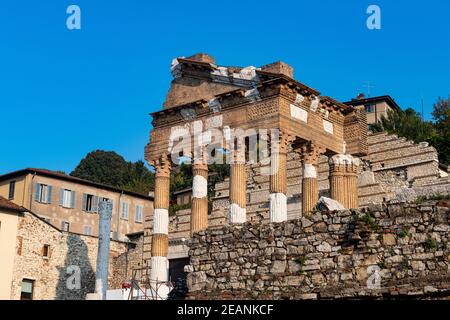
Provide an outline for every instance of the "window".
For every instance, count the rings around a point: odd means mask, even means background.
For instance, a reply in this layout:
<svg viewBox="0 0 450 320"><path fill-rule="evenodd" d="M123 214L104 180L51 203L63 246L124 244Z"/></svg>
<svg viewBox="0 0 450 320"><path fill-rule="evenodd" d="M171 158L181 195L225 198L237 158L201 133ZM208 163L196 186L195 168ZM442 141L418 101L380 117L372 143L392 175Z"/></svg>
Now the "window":
<svg viewBox="0 0 450 320"><path fill-rule="evenodd" d="M50 246L46 244L46 245L43 246L42 251L42 255L44 258L48 258L49 256L50 250Z"/></svg>
<svg viewBox="0 0 450 320"><path fill-rule="evenodd" d="M92 226L88 225L85 225L84 228L84 234L87 235L92 235Z"/></svg>
<svg viewBox="0 0 450 320"><path fill-rule="evenodd" d="M179 204L182 205L184 204L184 196L182 193L179 197Z"/></svg>
<svg viewBox="0 0 450 320"><path fill-rule="evenodd" d="M82 210L89 212L96 213L98 210L98 206L99 198L96 196L89 194L83 194L83 201Z"/></svg>
<svg viewBox="0 0 450 320"><path fill-rule="evenodd" d="M27 279L23 279L21 285L21 300L32 300L33 298L34 281L32 280Z"/></svg>
<svg viewBox="0 0 450 320"><path fill-rule="evenodd" d="M136 205L135 218L135 222L141 223L142 221L143 210L143 206L141 205Z"/></svg>
<svg viewBox="0 0 450 320"><path fill-rule="evenodd" d="M17 181L10 181L9 190L9 194L8 198L9 200L13 200L14 199L15 189L15 182Z"/></svg>
<svg viewBox="0 0 450 320"><path fill-rule="evenodd" d="M35 201L42 203L51 204L52 202L52 186L38 183L36 183L35 186Z"/></svg>
<svg viewBox="0 0 450 320"><path fill-rule="evenodd" d="M127 220L128 220L129 212L129 203L123 202L122 205L121 218Z"/></svg>
<svg viewBox="0 0 450 320"><path fill-rule="evenodd" d="M66 189L60 189L60 206L67 208L75 208L75 191L73 191Z"/></svg>
<svg viewBox="0 0 450 320"><path fill-rule="evenodd" d="M70 228L70 223L65 221L63 221L61 227L62 231L64 231L68 232Z"/></svg>
<svg viewBox="0 0 450 320"><path fill-rule="evenodd" d="M375 104L368 104L366 105L365 106L365 110L367 113L371 113L375 112Z"/></svg>

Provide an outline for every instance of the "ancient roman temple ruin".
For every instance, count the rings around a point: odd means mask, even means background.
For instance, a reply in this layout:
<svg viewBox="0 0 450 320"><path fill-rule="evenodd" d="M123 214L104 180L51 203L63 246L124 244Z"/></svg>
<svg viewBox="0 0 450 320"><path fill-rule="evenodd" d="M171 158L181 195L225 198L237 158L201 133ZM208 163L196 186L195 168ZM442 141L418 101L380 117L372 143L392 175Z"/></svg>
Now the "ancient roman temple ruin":
<svg viewBox="0 0 450 320"><path fill-rule="evenodd" d="M365 111L343 104L294 79L293 68L281 61L259 67L220 67L210 55L198 54L190 57L173 59L171 70L174 78L162 110L151 114L153 119L150 140L145 150L145 158L155 169L154 217L150 217L145 232L144 253L150 261L150 281L156 285L169 279L169 260L189 256L184 241L200 231L251 222L269 222L278 223L310 216L315 210L321 196L335 200L341 209L351 209L371 203L380 203L396 196L400 190L408 189L418 193L426 189L443 188L448 191L448 178L439 175L436 151L427 145L419 145L385 134L371 134L368 130ZM170 194L170 173L181 161L190 161L193 166L193 176L191 208L169 216ZM208 165L212 163L224 163L230 166L230 178L215 186L212 209L208 210Z"/></svg>

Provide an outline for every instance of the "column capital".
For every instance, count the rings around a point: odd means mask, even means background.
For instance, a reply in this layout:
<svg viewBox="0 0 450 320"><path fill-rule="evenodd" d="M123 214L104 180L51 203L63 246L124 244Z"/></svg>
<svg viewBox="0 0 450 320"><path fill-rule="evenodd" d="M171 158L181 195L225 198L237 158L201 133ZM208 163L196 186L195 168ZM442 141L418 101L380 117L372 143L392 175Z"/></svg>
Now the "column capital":
<svg viewBox="0 0 450 320"><path fill-rule="evenodd" d="M327 149L311 141L308 142L300 146L295 148L295 151L301 155L301 160L302 160L304 164L310 164L316 166L318 165L319 161L321 155L325 153L326 150Z"/></svg>
<svg viewBox="0 0 450 320"><path fill-rule="evenodd" d="M360 162L360 159L347 154L337 154L329 158L329 164L333 164L337 165L342 164L347 165L345 164L350 164L354 165L359 166Z"/></svg>
<svg viewBox="0 0 450 320"><path fill-rule="evenodd" d="M330 170L332 174L338 174L340 173L345 174L349 173L356 174L358 168L360 164L360 159L347 154L337 154L329 158L329 160Z"/></svg>
<svg viewBox="0 0 450 320"><path fill-rule="evenodd" d="M293 143L296 138L295 136L282 131L278 131L280 132L277 134L273 134L273 133L269 135L269 138L271 149L270 149L272 153L276 153L287 154L288 149L291 144Z"/></svg>
<svg viewBox="0 0 450 320"><path fill-rule="evenodd" d="M157 157L149 162L150 165L154 167L156 172L156 176L165 177L170 177L171 163L170 157L166 154Z"/></svg>

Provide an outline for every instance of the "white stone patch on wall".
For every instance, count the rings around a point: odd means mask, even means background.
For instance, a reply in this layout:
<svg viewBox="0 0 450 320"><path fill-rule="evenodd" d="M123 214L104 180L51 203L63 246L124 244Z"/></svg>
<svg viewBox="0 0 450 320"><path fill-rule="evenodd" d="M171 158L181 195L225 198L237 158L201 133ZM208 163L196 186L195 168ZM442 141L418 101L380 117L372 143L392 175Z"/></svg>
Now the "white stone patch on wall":
<svg viewBox="0 0 450 320"><path fill-rule="evenodd" d="M316 96L312 97L311 102L310 109L315 112L317 109L319 105L319 101L318 97L314 97Z"/></svg>
<svg viewBox="0 0 450 320"><path fill-rule="evenodd" d="M299 94L296 95L295 104L301 104L304 100L305 99L303 95Z"/></svg>
<svg viewBox="0 0 450 320"><path fill-rule="evenodd" d="M249 66L242 69L241 69L239 73L233 73L234 80L243 79L241 80L256 81L254 82L259 81L259 77L256 72L257 68L253 66Z"/></svg>
<svg viewBox="0 0 450 320"><path fill-rule="evenodd" d="M296 119L300 120L304 122L307 122L308 116L308 112L305 110L292 104L290 104L290 112L292 117Z"/></svg>
<svg viewBox="0 0 450 320"><path fill-rule="evenodd" d="M330 121L323 119L323 127L325 131L331 134L333 134L333 125Z"/></svg>
<svg viewBox="0 0 450 320"><path fill-rule="evenodd" d="M218 112L220 112L221 108L221 106L220 102L218 98L213 98L208 101L208 106L211 111L215 113Z"/></svg>
<svg viewBox="0 0 450 320"><path fill-rule="evenodd" d="M270 196L270 222L282 222L287 220L287 198L285 194L281 193L271 193Z"/></svg>
<svg viewBox="0 0 450 320"><path fill-rule="evenodd" d="M193 178L193 184L192 197L195 198L203 198L207 197L207 181L204 177L199 175L195 175Z"/></svg>
<svg viewBox="0 0 450 320"><path fill-rule="evenodd" d="M168 210L159 208L158 209L154 209L153 232L153 233L164 234L168 234L168 229L169 221Z"/></svg>
<svg viewBox="0 0 450 320"><path fill-rule="evenodd" d="M182 76L181 67L177 58L176 58L172 60L171 67L171 72L174 78L180 78ZM185 57L181 57L179 58L183 58Z"/></svg>
<svg viewBox="0 0 450 320"><path fill-rule="evenodd" d="M153 256L152 256L151 259L150 281L168 281L169 261L167 257Z"/></svg>
<svg viewBox="0 0 450 320"><path fill-rule="evenodd" d="M229 210L229 223L245 223L246 221L246 210L245 208L241 208L238 204L234 203L231 203Z"/></svg>
<svg viewBox="0 0 450 320"><path fill-rule="evenodd" d="M304 164L303 169L303 177L306 178L317 178L317 170L315 166L311 164Z"/></svg>
<svg viewBox="0 0 450 320"><path fill-rule="evenodd" d="M223 123L223 117L222 115L218 115L209 118L205 120L205 127L206 129L217 128L221 127Z"/></svg>
<svg viewBox="0 0 450 320"><path fill-rule="evenodd" d="M257 101L261 100L260 94L257 88L251 88L253 89L246 90L244 94L245 97L253 101Z"/></svg>

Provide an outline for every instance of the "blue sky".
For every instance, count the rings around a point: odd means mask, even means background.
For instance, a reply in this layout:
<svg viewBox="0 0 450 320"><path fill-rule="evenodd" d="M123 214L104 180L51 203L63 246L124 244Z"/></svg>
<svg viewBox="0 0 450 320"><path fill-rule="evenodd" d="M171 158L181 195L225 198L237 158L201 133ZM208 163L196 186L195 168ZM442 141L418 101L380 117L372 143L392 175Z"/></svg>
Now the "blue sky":
<svg viewBox="0 0 450 320"><path fill-rule="evenodd" d="M26 167L37 167L70 172L88 152L97 149L114 150L132 162L143 158L143 149L148 140L150 128L150 112L160 110L171 81L170 64L172 58L204 51L214 56L219 65L259 66L281 60L293 65L297 79L327 95L345 102L366 89L363 84L369 80L373 86L372 95L390 94L403 108L412 107L419 111L422 94L427 120L438 96L450 95L450 2L445 0L411 1L350 0L346 1L194 1L101 1L97 0L21 1L5 0L0 2L0 117L3 139L0 155L0 174ZM66 8L74 3L81 8L81 30L69 31L66 27ZM369 30L366 26L366 9L371 3L381 7L381 30Z"/></svg>

